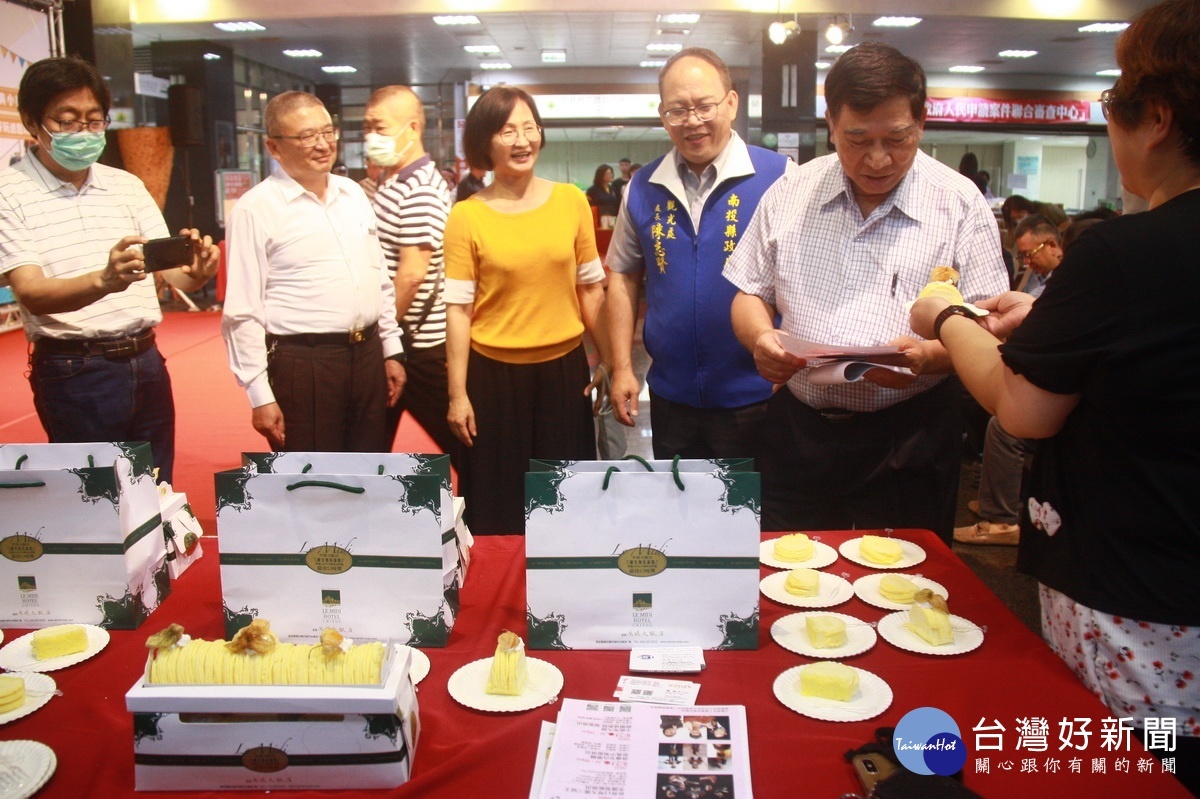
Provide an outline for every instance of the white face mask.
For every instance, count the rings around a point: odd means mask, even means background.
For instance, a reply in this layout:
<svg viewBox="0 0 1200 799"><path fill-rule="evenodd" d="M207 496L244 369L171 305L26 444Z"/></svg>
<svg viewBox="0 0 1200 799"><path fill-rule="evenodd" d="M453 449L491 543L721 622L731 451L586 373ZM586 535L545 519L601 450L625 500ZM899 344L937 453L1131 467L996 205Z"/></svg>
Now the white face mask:
<svg viewBox="0 0 1200 799"><path fill-rule="evenodd" d="M370 161L386 168L394 166L401 163L416 142L415 138L409 141L400 152L396 152L396 138L372 132L365 135L364 140L365 154Z"/></svg>

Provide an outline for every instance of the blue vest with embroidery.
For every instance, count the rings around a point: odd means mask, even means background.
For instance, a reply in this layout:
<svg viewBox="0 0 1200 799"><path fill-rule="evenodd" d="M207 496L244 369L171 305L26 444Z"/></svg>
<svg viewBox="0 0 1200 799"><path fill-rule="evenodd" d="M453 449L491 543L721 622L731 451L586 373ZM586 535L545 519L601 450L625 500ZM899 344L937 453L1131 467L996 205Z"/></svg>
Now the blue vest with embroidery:
<svg viewBox="0 0 1200 799"><path fill-rule="evenodd" d="M644 253L647 296L644 341L653 362L646 379L652 391L670 401L698 408L736 408L769 399L772 385L758 374L751 355L734 336L731 319L731 303L738 290L722 274L723 267L743 233L764 193L784 172L788 159L772 151L748 146L755 173L723 180L709 195L702 210L699 236L694 230L685 204L666 188L648 181L664 158L657 159L633 175L627 209Z"/></svg>

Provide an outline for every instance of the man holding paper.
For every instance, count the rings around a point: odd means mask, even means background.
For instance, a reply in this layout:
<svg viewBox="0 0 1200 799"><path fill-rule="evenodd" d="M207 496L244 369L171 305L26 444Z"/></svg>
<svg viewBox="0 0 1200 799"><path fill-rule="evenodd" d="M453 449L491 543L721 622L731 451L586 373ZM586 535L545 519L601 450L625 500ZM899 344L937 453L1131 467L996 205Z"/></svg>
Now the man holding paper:
<svg viewBox="0 0 1200 799"><path fill-rule="evenodd" d="M807 163L769 189L724 273L740 290L732 305L733 326L740 341L753 355L760 374L775 384L787 383L769 402L759 465L763 476L763 528L773 530L903 527L928 528L951 540L960 461L959 385L938 373L950 371L942 346L906 336L907 306L929 280L933 266L953 266L960 275L959 288L968 302L1004 291L1007 282L996 223L976 185L920 152L926 93L925 75L919 64L887 45L866 42L840 57L826 79L827 123L836 153ZM843 348L892 346L904 354L911 374L882 367L868 370L858 382L827 385L809 374L808 361L783 349L781 331L794 338ZM779 331L772 324L777 311L782 320Z"/></svg>

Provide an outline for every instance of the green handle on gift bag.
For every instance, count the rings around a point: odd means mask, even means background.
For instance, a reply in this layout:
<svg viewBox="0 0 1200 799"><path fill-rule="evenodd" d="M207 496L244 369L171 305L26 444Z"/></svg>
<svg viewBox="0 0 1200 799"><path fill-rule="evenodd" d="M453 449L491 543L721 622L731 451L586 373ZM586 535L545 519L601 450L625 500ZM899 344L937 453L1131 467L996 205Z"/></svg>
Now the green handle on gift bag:
<svg viewBox="0 0 1200 799"><path fill-rule="evenodd" d="M310 480L296 482L286 486L286 490L291 491L301 488L308 487L319 487L332 488L355 494L361 494L365 493L365 488L357 486L352 486L336 483L330 481Z"/></svg>
<svg viewBox="0 0 1200 799"><path fill-rule="evenodd" d="M679 466L680 456L674 456L672 464L672 474L676 485L681 491L685 490L685 486L681 478L679 471ZM602 483L602 490L608 490L610 479L613 473L621 471L619 467L613 466L606 470L604 479ZM623 460L633 459L639 462L646 467L647 471L653 472L653 468L650 463L640 456L634 455L627 455Z"/></svg>

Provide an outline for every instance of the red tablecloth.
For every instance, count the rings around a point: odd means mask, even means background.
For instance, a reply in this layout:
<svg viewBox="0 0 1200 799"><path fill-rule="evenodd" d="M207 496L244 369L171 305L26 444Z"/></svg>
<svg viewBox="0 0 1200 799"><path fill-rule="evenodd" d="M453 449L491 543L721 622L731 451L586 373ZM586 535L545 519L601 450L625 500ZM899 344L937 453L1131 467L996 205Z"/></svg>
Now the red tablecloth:
<svg viewBox="0 0 1200 799"><path fill-rule="evenodd" d="M682 678L701 682L699 703L734 703L747 705L754 791L767 799L807 796L832 799L859 787L842 753L872 739L876 727L894 725L906 712L920 706L940 707L956 719L969 749L965 782L984 797L1188 797L1188 793L1154 761L1149 773L1138 770L1149 756L1135 738L1130 752L1112 752L1101 747L1100 726L1109 713L1034 634L1024 627L954 554L927 531L901 530L894 534L922 545L929 560L911 569L947 586L952 612L987 628L983 645L971 654L949 657L923 656L901 651L881 639L872 650L846 661L882 676L894 690L894 702L879 718L853 723L821 722L797 715L774 699L771 682L783 670L810 661L778 646L768 634L772 622L796 610L762 598L760 648L756 651L707 652L707 671ZM528 794L540 722L554 719L559 703L521 714L486 714L460 706L447 694L446 681L456 668L492 653L497 633L506 628L524 632L524 554L522 537L479 538L458 619L447 648L427 650L433 669L418 691L422 729L412 782L392 792L368 792L397 797L524 797ZM110 645L93 660L53 673L63 694L30 716L0 728L0 739L36 739L53 747L58 757L57 772L38 797L133 796L132 723L123 696L144 668L146 636L175 621L195 637L216 638L223 636L216 541L205 539L206 556L176 583L172 594L139 632L114 631ZM628 673L628 652L535 652L563 670L566 697L609 700L620 676ZM1018 751L1017 720L1039 717L1048 720L1047 752ZM1090 739L1084 750L1060 749L1059 721L1089 718ZM982 720L986 726L1003 725L1002 751L976 751L975 727ZM833 609L873 622L887 614L855 598ZM825 570L854 580L870 571L841 558ZM861 533L818 533L832 546ZM987 757L991 773L977 773L977 758ZM329 792L288 792L288 797L330 796ZM1045 773L1048 758L1059 759L1058 773ZM1071 773L1071 758L1080 758L1080 773ZM1129 773L1119 772L1121 758L1129 760ZM26 631L5 630L6 641ZM1105 774L1095 774L1096 762L1103 762Z"/></svg>

